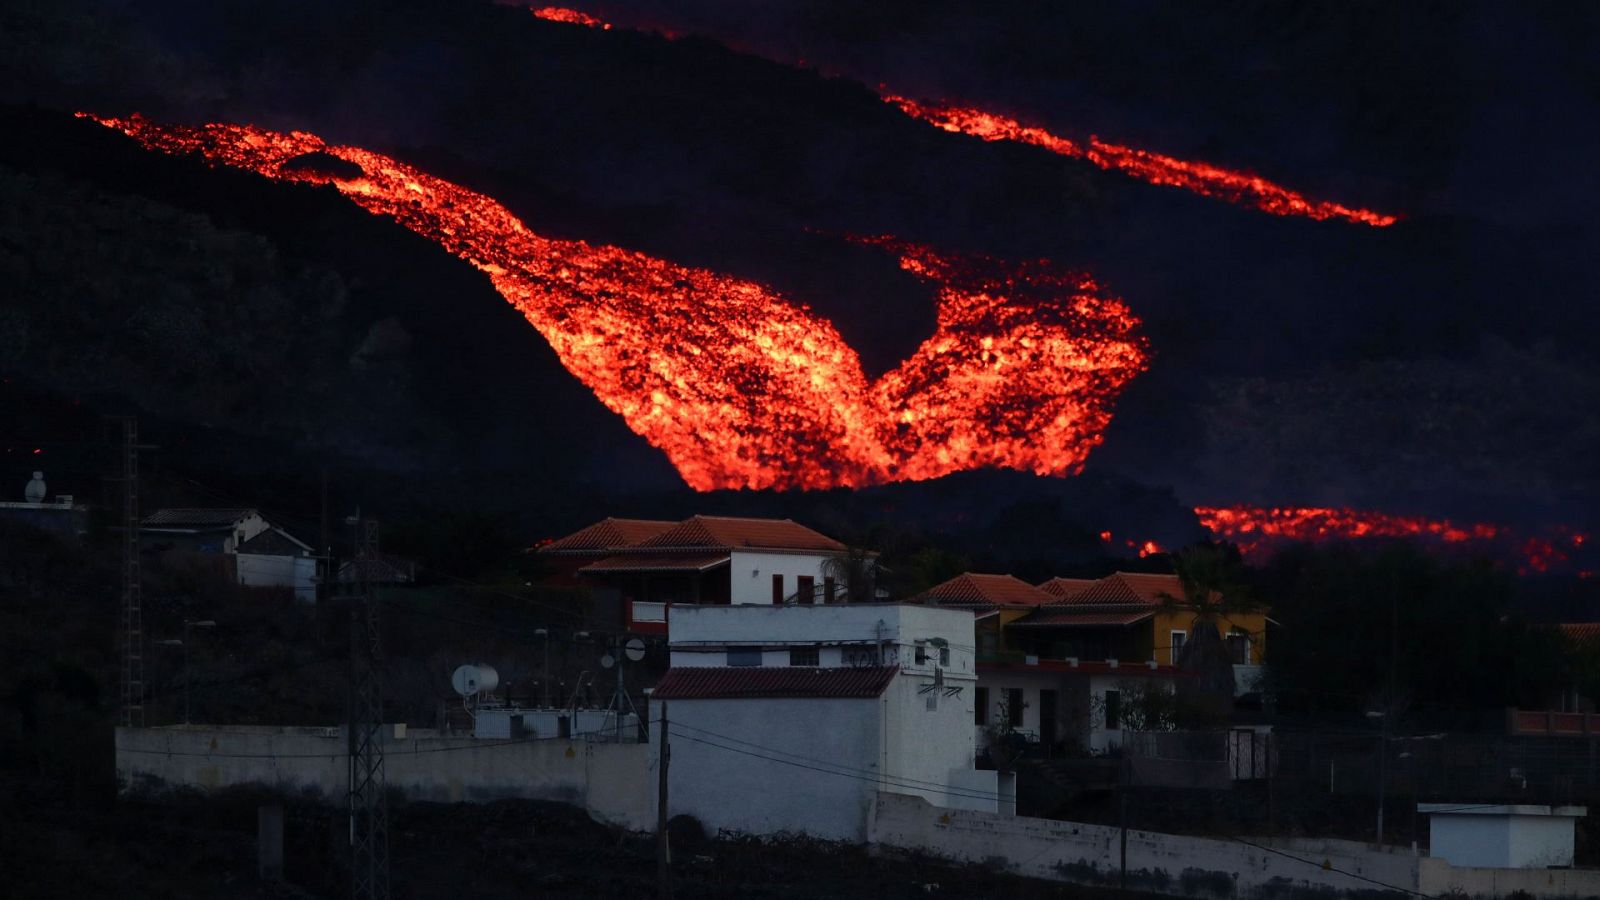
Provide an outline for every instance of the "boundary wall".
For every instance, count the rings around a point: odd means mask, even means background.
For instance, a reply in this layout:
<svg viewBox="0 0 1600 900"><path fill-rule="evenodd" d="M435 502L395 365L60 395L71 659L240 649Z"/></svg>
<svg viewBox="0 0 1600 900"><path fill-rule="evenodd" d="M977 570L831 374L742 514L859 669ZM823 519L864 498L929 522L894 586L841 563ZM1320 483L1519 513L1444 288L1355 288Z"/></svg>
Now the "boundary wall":
<svg viewBox="0 0 1600 900"><path fill-rule="evenodd" d="M1453 867L1444 860L1417 856L1398 848L1376 849L1364 843L1336 840L1289 840L1204 838L1129 829L1127 833L1127 888L1181 897L1263 900L1309 896L1395 897L1434 896L1454 892L1473 897L1503 897L1518 889L1539 897L1600 897L1600 871L1571 869L1485 869ZM1101 887L1117 887L1121 876L1121 831L1115 827L935 807L919 797L878 792L869 822L869 841L874 847L925 852L953 861L986 865L1029 877Z"/></svg>
<svg viewBox="0 0 1600 900"><path fill-rule="evenodd" d="M638 831L655 827L655 785L649 744L557 739L493 740L385 725L384 760L387 787L412 801L479 802L513 798L559 801L579 806L601 821ZM162 728L116 728L116 761L119 793L152 796L173 790L194 789L204 792L250 787L336 804L343 802L348 780L347 741L342 728L177 725Z"/></svg>

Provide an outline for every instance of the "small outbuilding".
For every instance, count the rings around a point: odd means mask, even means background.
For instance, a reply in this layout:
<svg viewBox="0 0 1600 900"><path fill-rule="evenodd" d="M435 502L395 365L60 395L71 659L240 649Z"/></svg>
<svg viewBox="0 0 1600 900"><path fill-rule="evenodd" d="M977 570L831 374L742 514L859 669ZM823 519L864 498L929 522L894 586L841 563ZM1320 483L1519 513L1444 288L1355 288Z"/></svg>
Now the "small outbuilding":
<svg viewBox="0 0 1600 900"><path fill-rule="evenodd" d="M1575 821L1587 814L1586 807L1521 804L1426 803L1417 805L1418 812L1430 816L1430 856L1447 860L1452 866L1486 868L1528 868L1569 867L1573 864Z"/></svg>

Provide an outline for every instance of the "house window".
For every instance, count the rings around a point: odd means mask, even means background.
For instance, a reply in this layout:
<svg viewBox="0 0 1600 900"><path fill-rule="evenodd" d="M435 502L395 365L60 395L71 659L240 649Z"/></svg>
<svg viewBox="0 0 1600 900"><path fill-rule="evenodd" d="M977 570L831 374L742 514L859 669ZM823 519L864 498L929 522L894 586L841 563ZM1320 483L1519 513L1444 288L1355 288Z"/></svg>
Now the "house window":
<svg viewBox="0 0 1600 900"><path fill-rule="evenodd" d="M1170 634L1170 647L1171 655L1170 660L1172 665L1179 665L1181 655L1186 642L1186 632L1182 630L1173 630Z"/></svg>
<svg viewBox="0 0 1600 900"><path fill-rule="evenodd" d="M939 647L939 665L947 667L950 665L950 647Z"/></svg>
<svg viewBox="0 0 1600 900"><path fill-rule="evenodd" d="M1015 729L1023 725L1024 702L1022 689L1007 689L1006 694L1008 725Z"/></svg>
<svg viewBox="0 0 1600 900"><path fill-rule="evenodd" d="M728 648L727 653L727 665L731 667L757 667L762 665L763 652L761 648Z"/></svg>
<svg viewBox="0 0 1600 900"><path fill-rule="evenodd" d="M1104 694L1105 726L1106 730L1120 730L1121 726L1120 717L1121 696L1119 690L1107 690Z"/></svg>
<svg viewBox="0 0 1600 900"><path fill-rule="evenodd" d="M824 577L824 595L826 603L834 603L836 599L836 582L834 578L830 577Z"/></svg>
<svg viewBox="0 0 1600 900"><path fill-rule="evenodd" d="M843 647L842 653L843 665L853 667L870 667L879 665L878 648L874 646Z"/></svg>
<svg viewBox="0 0 1600 900"><path fill-rule="evenodd" d="M975 725L987 726L989 717L989 689L985 687L977 687L975 693Z"/></svg>
<svg viewBox="0 0 1600 900"><path fill-rule="evenodd" d="M1248 632L1235 626L1228 634L1225 639L1231 662L1236 665L1246 665L1250 663L1250 638Z"/></svg>
<svg viewBox="0 0 1600 900"><path fill-rule="evenodd" d="M820 666L820 655L818 646L793 647L789 650L790 655L789 666L816 667Z"/></svg>
<svg viewBox="0 0 1600 900"><path fill-rule="evenodd" d="M797 599L800 604L813 604L815 599L814 577L810 576L798 576L797 581Z"/></svg>
<svg viewBox="0 0 1600 900"><path fill-rule="evenodd" d="M772 577L772 601L773 605L781 605L784 601L783 580L783 574L774 574Z"/></svg>
<svg viewBox="0 0 1600 900"><path fill-rule="evenodd" d="M920 665L927 663L927 645L925 641L916 641L914 647L914 663Z"/></svg>

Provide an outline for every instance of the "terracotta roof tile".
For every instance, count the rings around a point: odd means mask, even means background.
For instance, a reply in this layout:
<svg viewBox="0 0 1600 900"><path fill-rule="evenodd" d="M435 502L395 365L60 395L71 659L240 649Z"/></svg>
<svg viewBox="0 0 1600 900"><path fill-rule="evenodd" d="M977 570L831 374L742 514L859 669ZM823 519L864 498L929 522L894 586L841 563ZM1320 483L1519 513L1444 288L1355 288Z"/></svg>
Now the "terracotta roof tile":
<svg viewBox="0 0 1600 900"><path fill-rule="evenodd" d="M1113 610L1093 610L1077 611L1064 604L1053 604L1042 608L1022 619L1012 623L1010 627L1091 627L1126 626L1150 619L1156 614L1153 609Z"/></svg>
<svg viewBox="0 0 1600 900"><path fill-rule="evenodd" d="M676 523L668 521L618 518L606 518L582 529L537 548L536 552L558 554L606 552L632 547L674 527Z"/></svg>
<svg viewBox="0 0 1600 900"><path fill-rule="evenodd" d="M879 697L892 681L898 666L822 668L798 667L674 667L669 669L658 683L651 696L656 700L794 698L869 699Z"/></svg>
<svg viewBox="0 0 1600 900"><path fill-rule="evenodd" d="M847 550L844 544L790 520L724 517L696 515L640 543L639 548L698 548L727 550L749 548L780 550L835 552Z"/></svg>
<svg viewBox="0 0 1600 900"><path fill-rule="evenodd" d="M1040 589L1058 598L1067 598L1091 587L1097 582L1093 579L1055 577L1038 585Z"/></svg>
<svg viewBox="0 0 1600 900"><path fill-rule="evenodd" d="M1126 573L1118 572L1101 579L1080 591L1057 600L1062 605L1092 604L1097 605L1137 605L1155 607L1163 603L1163 593L1182 600L1183 590L1177 575L1145 573Z"/></svg>
<svg viewBox="0 0 1600 900"><path fill-rule="evenodd" d="M941 606L1006 607L1036 607L1057 600L1053 596L1013 576L1000 574L965 573L929 589L913 598L913 602L928 603Z"/></svg>
<svg viewBox="0 0 1600 900"><path fill-rule="evenodd" d="M1581 649L1600 644L1600 622L1590 622L1588 623L1563 623L1558 626L1563 633Z"/></svg>
<svg viewBox="0 0 1600 900"><path fill-rule="evenodd" d="M578 569L580 573L592 574L626 572L703 572L729 563L730 559L728 553L694 554L651 553L635 553L609 556Z"/></svg>

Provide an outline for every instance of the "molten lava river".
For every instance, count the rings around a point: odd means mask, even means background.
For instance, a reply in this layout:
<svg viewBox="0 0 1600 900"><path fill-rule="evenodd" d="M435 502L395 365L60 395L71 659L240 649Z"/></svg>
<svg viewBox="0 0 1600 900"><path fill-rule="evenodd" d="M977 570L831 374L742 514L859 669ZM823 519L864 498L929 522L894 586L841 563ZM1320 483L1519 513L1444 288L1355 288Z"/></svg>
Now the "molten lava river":
<svg viewBox="0 0 1600 900"><path fill-rule="evenodd" d="M1204 162L1192 161L1105 141L1091 135L1085 142L1077 142L1015 119L981 109L942 103L926 103L890 92L880 85L881 98L907 115L947 131L968 135L988 141L1008 141L1030 145L1153 184L1173 187L1280 216L1302 216L1317 220L1333 219L1379 227L1391 226L1398 220L1396 216L1328 201L1316 201L1250 172L1232 170ZM530 8L535 18L610 31L613 25L584 12L565 7L545 6Z"/></svg>
<svg viewBox="0 0 1600 900"><path fill-rule="evenodd" d="M1146 368L1147 349L1138 318L1085 275L1061 270L1044 261L1012 265L990 258L953 256L886 238L868 241L897 256L903 269L936 288L937 330L899 367L868 383L856 354L828 321L759 284L613 247L540 237L493 199L366 149L333 145L305 132L280 133L242 125L166 126L137 118L93 118L155 150L192 154L279 180L329 183L364 209L393 219L481 269L553 347L564 365L634 430L665 453L688 484L699 491L721 488L822 488L927 479L978 467L1003 467L1050 475L1075 474L1098 443L1123 385ZM344 162L318 166L306 154L330 155Z"/></svg>

